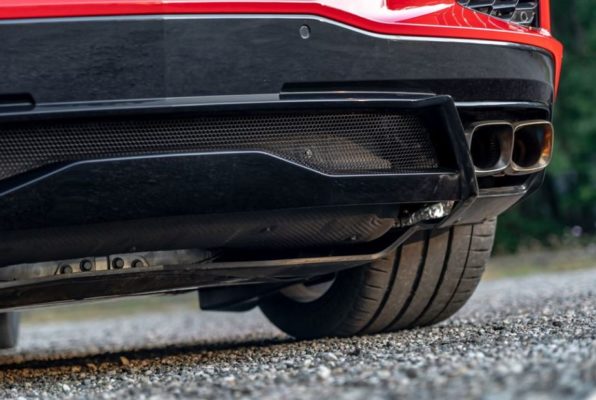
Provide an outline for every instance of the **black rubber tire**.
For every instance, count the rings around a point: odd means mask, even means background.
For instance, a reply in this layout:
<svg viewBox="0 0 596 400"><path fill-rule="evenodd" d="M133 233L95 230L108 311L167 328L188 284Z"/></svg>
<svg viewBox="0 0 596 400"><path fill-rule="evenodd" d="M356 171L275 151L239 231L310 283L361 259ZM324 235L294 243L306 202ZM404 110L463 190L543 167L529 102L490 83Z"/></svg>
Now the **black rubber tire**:
<svg viewBox="0 0 596 400"><path fill-rule="evenodd" d="M279 293L264 298L260 303L260 308L273 324L292 336L303 339L331 336L347 336L392 331L433 324L448 318L460 309L472 295L480 280L492 249L497 219L492 219L480 224L454 226L448 229L420 232L412 237L389 258L376 261L369 265L340 272L329 290L317 300L306 303L293 300Z"/></svg>
<svg viewBox="0 0 596 400"><path fill-rule="evenodd" d="M16 347L18 340L20 321L20 313L16 312L9 312L5 313L0 313L0 349L7 349L11 348Z"/></svg>

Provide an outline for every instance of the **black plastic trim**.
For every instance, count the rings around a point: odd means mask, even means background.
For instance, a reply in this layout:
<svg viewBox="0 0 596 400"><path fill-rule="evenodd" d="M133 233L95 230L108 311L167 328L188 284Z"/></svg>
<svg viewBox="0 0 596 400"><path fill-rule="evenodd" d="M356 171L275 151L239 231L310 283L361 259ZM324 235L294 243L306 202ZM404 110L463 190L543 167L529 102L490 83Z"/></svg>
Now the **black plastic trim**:
<svg viewBox="0 0 596 400"><path fill-rule="evenodd" d="M509 43L438 38L421 38L373 34L320 18L308 16L188 16L146 16L19 20L5 21L1 24L0 61L0 96L21 93L32 97L37 108L66 107L87 107L98 101L159 102L174 98L275 93L288 89L345 90L432 92L451 95L458 101L527 101L552 102L554 70L552 57L542 49ZM301 39L298 29L308 23L312 33L308 40Z"/></svg>

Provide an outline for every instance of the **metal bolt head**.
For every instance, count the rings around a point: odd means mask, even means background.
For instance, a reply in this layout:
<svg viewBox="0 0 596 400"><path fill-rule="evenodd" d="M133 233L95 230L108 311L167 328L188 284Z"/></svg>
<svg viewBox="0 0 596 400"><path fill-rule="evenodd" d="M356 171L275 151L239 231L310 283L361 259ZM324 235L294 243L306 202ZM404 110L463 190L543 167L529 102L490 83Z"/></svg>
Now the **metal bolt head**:
<svg viewBox="0 0 596 400"><path fill-rule="evenodd" d="M81 271L91 271L93 268L93 263L89 260L85 259L81 261L79 266Z"/></svg>
<svg viewBox="0 0 596 400"><path fill-rule="evenodd" d="M120 269L124 268L125 263L123 259L118 257L112 260L112 267L115 269Z"/></svg>
<svg viewBox="0 0 596 400"><path fill-rule="evenodd" d="M303 39L309 39L311 32L310 27L307 25L302 25L299 29L300 37Z"/></svg>
<svg viewBox="0 0 596 400"><path fill-rule="evenodd" d="M73 272L73 268L69 265L67 264L60 266L60 273L63 274L69 274Z"/></svg>

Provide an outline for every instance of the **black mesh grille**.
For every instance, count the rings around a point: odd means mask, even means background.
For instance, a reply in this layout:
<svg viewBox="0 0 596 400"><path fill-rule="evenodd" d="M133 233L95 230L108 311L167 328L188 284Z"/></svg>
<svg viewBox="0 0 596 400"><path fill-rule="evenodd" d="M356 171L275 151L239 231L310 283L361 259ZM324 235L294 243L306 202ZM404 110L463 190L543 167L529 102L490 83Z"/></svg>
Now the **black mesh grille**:
<svg viewBox="0 0 596 400"><path fill-rule="evenodd" d="M520 24L525 26L538 27L538 0L458 0L458 3L462 5L483 13L515 23Z"/></svg>
<svg viewBox="0 0 596 400"><path fill-rule="evenodd" d="M143 119L54 121L0 124L0 177L4 178L49 164L81 160L139 155L223 151L263 151L328 174L381 173L396 173L426 171L438 167L437 158L428 132L417 115L380 111L363 111L313 112L300 111L283 113L265 113L188 117L147 118Z"/></svg>

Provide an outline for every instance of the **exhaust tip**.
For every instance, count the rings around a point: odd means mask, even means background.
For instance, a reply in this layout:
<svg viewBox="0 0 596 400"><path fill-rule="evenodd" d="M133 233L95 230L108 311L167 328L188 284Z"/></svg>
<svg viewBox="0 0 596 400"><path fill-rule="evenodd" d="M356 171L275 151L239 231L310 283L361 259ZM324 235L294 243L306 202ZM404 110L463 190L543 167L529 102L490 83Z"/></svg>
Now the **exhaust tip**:
<svg viewBox="0 0 596 400"><path fill-rule="evenodd" d="M473 125L469 137L470 152L477 176L485 176L498 174L504 171L508 168L510 162L513 143L513 128L510 123L502 121L488 121Z"/></svg>
<svg viewBox="0 0 596 400"><path fill-rule="evenodd" d="M550 122L537 120L538 121L528 121L519 123L514 126L513 141L513 148L511 158L511 162L507 172L514 175L527 174L543 170L551 162L554 139L554 130L553 126Z"/></svg>

